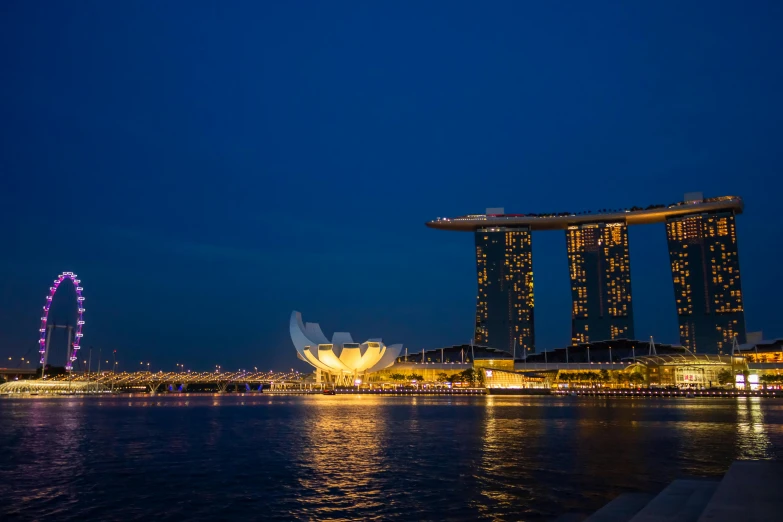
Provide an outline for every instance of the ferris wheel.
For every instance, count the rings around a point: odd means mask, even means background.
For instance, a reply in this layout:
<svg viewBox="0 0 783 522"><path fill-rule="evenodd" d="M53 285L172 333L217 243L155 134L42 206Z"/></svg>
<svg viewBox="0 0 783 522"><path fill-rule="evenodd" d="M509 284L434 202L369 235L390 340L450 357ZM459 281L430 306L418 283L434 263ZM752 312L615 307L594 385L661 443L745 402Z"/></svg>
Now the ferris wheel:
<svg viewBox="0 0 783 522"><path fill-rule="evenodd" d="M78 316L74 334L73 327L67 327L68 331L68 350L66 362L66 369L70 371L73 366L73 362L77 359L77 355L83 335L83 327L85 323L83 316L85 310L83 304L85 299L82 294L83 289L80 285L81 282L73 272L62 272L54 282L53 286L49 288L49 293L46 297L46 301L43 307L43 314L41 318L41 325L39 330L40 336L39 341L40 363L45 370L46 361L48 357L49 347L49 342L52 330L57 326L48 324L48 316L50 307L54 296L58 288L66 279L71 280L75 288L77 299L77 304Z"/></svg>

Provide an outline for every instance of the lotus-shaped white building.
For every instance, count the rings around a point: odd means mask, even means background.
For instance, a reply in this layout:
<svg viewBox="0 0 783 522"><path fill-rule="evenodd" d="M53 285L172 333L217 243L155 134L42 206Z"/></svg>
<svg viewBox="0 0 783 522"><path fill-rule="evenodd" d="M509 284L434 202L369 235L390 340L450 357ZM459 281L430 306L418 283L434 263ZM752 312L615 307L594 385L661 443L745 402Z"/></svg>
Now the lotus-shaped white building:
<svg viewBox="0 0 783 522"><path fill-rule="evenodd" d="M290 320L290 335L297 352L297 357L315 367L317 378L335 385L353 385L355 381L365 375L391 366L402 350L403 344L385 346L381 339L370 339L362 343L355 343L349 332L335 332L330 342L326 337L317 323L303 323L301 313L293 311Z"/></svg>

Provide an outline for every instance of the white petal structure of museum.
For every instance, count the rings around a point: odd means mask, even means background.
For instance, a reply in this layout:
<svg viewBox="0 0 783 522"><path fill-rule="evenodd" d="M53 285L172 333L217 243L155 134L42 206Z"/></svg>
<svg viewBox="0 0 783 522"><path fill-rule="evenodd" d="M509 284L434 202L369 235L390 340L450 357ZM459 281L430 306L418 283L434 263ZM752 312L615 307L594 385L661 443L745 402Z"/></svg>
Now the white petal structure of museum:
<svg viewBox="0 0 783 522"><path fill-rule="evenodd" d="M355 343L349 332L335 332L330 342L326 337L317 323L303 323L301 313L293 311L290 320L290 335L297 352L297 357L313 366L316 370L317 379L336 385L353 385L357 379L361 379L364 375L387 368L392 365L402 350L403 344L386 346L381 339L370 339L362 343Z"/></svg>

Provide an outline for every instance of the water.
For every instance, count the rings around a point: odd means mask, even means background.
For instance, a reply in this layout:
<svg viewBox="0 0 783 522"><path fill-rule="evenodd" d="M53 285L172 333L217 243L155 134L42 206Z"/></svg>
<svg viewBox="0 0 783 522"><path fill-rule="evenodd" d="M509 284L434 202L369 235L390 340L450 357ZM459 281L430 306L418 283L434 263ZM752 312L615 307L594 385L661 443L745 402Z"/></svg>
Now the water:
<svg viewBox="0 0 783 522"><path fill-rule="evenodd" d="M623 491L658 491L675 477L719 477L734 459L774 459L783 457L783 402L772 399L622 399L521 397L239 396L235 395L85 398L0 398L0 519L107 520L310 520L315 519L442 520L547 520L567 512L592 512Z"/></svg>

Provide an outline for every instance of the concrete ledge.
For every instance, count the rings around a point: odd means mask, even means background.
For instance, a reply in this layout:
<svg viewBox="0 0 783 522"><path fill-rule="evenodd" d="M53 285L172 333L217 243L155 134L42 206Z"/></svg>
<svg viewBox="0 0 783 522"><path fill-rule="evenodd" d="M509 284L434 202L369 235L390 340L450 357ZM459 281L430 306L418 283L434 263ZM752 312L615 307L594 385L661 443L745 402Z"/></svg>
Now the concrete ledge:
<svg viewBox="0 0 783 522"><path fill-rule="evenodd" d="M644 493L627 493L619 496L589 517L586 522L627 522L651 501L655 495Z"/></svg>
<svg viewBox="0 0 783 522"><path fill-rule="evenodd" d="M696 480L675 480L632 518L630 522L696 522L718 487L718 481Z"/></svg>
<svg viewBox="0 0 783 522"><path fill-rule="evenodd" d="M714 495L704 510L697 522L745 522L783 520L783 463L772 461L736 461L731 466L721 482Z"/></svg>

